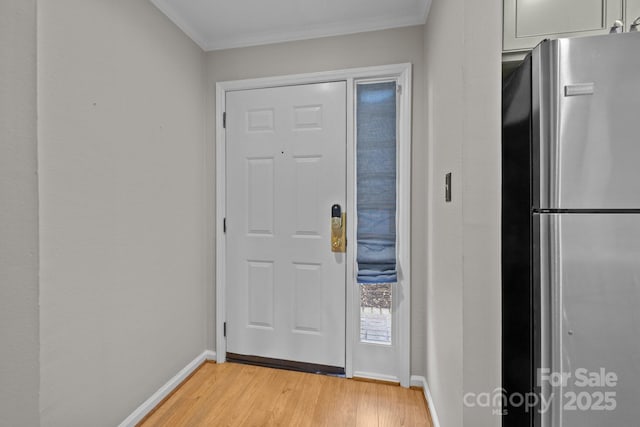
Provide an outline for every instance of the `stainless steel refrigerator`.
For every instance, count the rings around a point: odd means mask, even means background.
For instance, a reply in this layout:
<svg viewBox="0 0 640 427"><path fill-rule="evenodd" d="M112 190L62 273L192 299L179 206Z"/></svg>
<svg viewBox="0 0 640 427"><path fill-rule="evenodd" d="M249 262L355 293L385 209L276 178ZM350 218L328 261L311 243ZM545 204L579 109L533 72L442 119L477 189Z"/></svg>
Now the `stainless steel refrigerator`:
<svg viewBox="0 0 640 427"><path fill-rule="evenodd" d="M503 376L502 418L504 427L640 427L640 33L636 33L543 41L505 81L503 88L503 178L502 216ZM521 403L518 395L526 396L529 404Z"/></svg>

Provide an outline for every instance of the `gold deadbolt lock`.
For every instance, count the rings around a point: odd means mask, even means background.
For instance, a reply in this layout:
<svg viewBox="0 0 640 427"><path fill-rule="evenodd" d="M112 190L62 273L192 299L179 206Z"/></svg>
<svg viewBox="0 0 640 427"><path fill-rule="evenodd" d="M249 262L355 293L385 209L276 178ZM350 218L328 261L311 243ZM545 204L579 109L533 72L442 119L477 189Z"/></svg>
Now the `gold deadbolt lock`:
<svg viewBox="0 0 640 427"><path fill-rule="evenodd" d="M336 204L331 207L331 252L342 253L346 252L346 213L342 211L340 205Z"/></svg>

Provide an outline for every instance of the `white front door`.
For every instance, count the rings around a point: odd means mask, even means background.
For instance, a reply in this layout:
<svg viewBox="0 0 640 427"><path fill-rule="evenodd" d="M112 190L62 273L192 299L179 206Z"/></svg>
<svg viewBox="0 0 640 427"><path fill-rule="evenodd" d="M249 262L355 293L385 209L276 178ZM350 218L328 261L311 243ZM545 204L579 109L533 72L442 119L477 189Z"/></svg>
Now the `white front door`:
<svg viewBox="0 0 640 427"><path fill-rule="evenodd" d="M346 210L346 81L227 92L226 99L227 241L227 352L232 353L340 367L345 367L345 254L331 252L330 217L332 205L337 204Z"/></svg>

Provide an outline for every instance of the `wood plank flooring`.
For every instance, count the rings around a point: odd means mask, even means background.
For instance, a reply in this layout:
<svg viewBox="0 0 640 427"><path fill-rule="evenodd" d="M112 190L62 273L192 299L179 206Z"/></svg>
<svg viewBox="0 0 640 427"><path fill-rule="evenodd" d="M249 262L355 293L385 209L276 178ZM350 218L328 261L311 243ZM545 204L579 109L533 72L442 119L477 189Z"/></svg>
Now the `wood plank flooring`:
<svg viewBox="0 0 640 427"><path fill-rule="evenodd" d="M336 427L345 426L380 427L393 426L432 427L422 390L407 389L397 386L352 380L334 377L230 363L219 364L205 363L166 400L138 425L143 427L162 426L314 426L325 426Z"/></svg>

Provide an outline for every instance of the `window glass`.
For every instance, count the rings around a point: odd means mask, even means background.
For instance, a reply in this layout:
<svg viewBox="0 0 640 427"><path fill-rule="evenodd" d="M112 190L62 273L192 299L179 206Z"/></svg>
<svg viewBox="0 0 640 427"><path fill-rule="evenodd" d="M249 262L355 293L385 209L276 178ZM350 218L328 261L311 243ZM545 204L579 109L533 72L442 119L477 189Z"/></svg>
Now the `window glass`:
<svg viewBox="0 0 640 427"><path fill-rule="evenodd" d="M374 285L365 285L359 286L360 290L360 340L363 342L381 344L391 344L391 323L392 289L391 284L376 284Z"/></svg>
<svg viewBox="0 0 640 427"><path fill-rule="evenodd" d="M357 201L357 281L360 285L360 342L391 345L392 341L392 305L393 283L397 282L396 261L396 189L397 185L396 168L397 132L396 81L361 83L357 85L356 109Z"/></svg>
<svg viewBox="0 0 640 427"><path fill-rule="evenodd" d="M396 160L397 142L396 81L376 83L362 83L357 85L356 139L357 147L357 261L358 272L357 281L363 284L375 284L392 283L397 281L396 264Z"/></svg>

